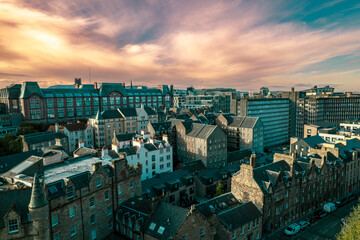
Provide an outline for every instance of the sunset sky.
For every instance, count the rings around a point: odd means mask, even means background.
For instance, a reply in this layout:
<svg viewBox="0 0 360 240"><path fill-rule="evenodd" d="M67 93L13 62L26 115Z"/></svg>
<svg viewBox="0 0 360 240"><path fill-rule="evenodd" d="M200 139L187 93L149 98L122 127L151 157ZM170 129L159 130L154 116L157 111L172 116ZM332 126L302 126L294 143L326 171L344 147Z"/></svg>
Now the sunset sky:
<svg viewBox="0 0 360 240"><path fill-rule="evenodd" d="M72 84L75 77L81 77L84 83L89 83L88 72L91 67L91 82L124 82L128 85L131 79L135 85L155 86L159 84L174 84L176 88L185 88L191 85L197 88L210 87L231 87L243 91L247 90L254 91L265 85L272 90L289 90L292 85L298 90L314 86L332 85L339 91L360 91L360 2L353 0L346 1L252 0L243 1L231 0L216 1L210 0L21 0L0 0L0 87L27 81L38 81L42 88L57 84Z"/></svg>

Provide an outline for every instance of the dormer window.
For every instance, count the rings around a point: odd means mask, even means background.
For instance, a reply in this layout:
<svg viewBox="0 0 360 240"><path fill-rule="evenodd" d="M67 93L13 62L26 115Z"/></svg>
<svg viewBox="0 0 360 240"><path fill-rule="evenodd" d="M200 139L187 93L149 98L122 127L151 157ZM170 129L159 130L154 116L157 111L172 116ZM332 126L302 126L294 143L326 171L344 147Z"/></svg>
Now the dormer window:
<svg viewBox="0 0 360 240"><path fill-rule="evenodd" d="M213 179L211 177L208 181L209 183L213 183Z"/></svg>
<svg viewBox="0 0 360 240"><path fill-rule="evenodd" d="M70 199L74 197L73 187L68 187L67 190L68 199Z"/></svg>
<svg viewBox="0 0 360 240"><path fill-rule="evenodd" d="M18 220L16 219L11 219L13 220L9 220L8 223L8 233L15 233L19 231Z"/></svg>
<svg viewBox="0 0 360 240"><path fill-rule="evenodd" d="M100 177L96 179L96 185L97 187L101 187L102 184L101 179Z"/></svg>

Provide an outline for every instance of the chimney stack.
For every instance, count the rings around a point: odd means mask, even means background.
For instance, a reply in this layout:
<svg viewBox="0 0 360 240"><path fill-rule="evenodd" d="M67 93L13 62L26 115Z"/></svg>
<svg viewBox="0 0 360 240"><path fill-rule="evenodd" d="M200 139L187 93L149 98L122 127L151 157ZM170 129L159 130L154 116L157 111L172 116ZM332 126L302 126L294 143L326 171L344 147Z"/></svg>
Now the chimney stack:
<svg viewBox="0 0 360 240"><path fill-rule="evenodd" d="M93 163L92 166L92 172L94 172L100 170L102 166L102 163L100 162L95 162L97 163Z"/></svg>
<svg viewBox="0 0 360 240"><path fill-rule="evenodd" d="M81 84L81 78L75 78L75 88L78 88L76 89L80 88Z"/></svg>
<svg viewBox="0 0 360 240"><path fill-rule="evenodd" d="M98 87L97 82L94 82L94 89L98 89Z"/></svg>
<svg viewBox="0 0 360 240"><path fill-rule="evenodd" d="M59 125L56 121L55 126L55 132L59 132Z"/></svg>
<svg viewBox="0 0 360 240"><path fill-rule="evenodd" d="M250 159L250 164L248 164L254 168L256 167L256 155L255 154L251 154Z"/></svg>
<svg viewBox="0 0 360 240"><path fill-rule="evenodd" d="M79 141L78 145L79 143L79 148L84 148L84 141L80 140L82 141Z"/></svg>

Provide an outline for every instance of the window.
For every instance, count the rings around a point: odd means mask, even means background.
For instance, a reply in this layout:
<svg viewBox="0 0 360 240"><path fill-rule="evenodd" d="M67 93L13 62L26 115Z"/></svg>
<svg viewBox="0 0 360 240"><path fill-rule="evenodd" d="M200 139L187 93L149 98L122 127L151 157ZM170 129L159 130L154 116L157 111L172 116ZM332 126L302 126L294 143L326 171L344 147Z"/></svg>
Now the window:
<svg viewBox="0 0 360 240"><path fill-rule="evenodd" d="M85 106L91 106L91 99L89 98L84 98Z"/></svg>
<svg viewBox="0 0 360 240"><path fill-rule="evenodd" d="M51 220L52 226L54 226L58 225L58 214L54 214L53 216L52 214Z"/></svg>
<svg viewBox="0 0 360 240"><path fill-rule="evenodd" d="M234 230L232 234L232 239L236 239L236 230Z"/></svg>
<svg viewBox="0 0 360 240"><path fill-rule="evenodd" d="M91 108L90 107L86 107L85 110L85 115L87 116L91 115Z"/></svg>
<svg viewBox="0 0 360 240"><path fill-rule="evenodd" d="M101 182L101 178L100 177L96 179L96 185L97 187L101 187L102 183Z"/></svg>
<svg viewBox="0 0 360 240"><path fill-rule="evenodd" d="M107 97L103 97L102 99L103 103L103 105L107 105Z"/></svg>
<svg viewBox="0 0 360 240"><path fill-rule="evenodd" d="M40 108L40 100L38 99L30 99L30 108L33 108L31 109L36 108Z"/></svg>
<svg viewBox="0 0 360 240"><path fill-rule="evenodd" d="M73 117L74 115L74 109L72 108L68 108L67 111L67 116L69 117Z"/></svg>
<svg viewBox="0 0 360 240"><path fill-rule="evenodd" d="M69 210L69 218L71 218L75 216L75 207L70 207Z"/></svg>
<svg viewBox="0 0 360 240"><path fill-rule="evenodd" d="M68 187L67 190L68 199L70 199L74 197L73 187Z"/></svg>
<svg viewBox="0 0 360 240"><path fill-rule="evenodd" d="M73 225L70 230L70 232L71 236L77 235L76 234L77 232L76 225Z"/></svg>
<svg viewBox="0 0 360 240"><path fill-rule="evenodd" d="M57 107L59 108L63 108L64 106L64 100L61 98L57 98Z"/></svg>
<svg viewBox="0 0 360 240"><path fill-rule="evenodd" d="M90 208L94 208L95 206L95 201L94 197L91 197L89 203L90 201Z"/></svg>
<svg viewBox="0 0 360 240"><path fill-rule="evenodd" d="M249 222L248 227L248 231L250 231L252 226L252 222Z"/></svg>
<svg viewBox="0 0 360 240"><path fill-rule="evenodd" d="M204 230L204 228L201 228L200 231L200 237L204 236L205 235Z"/></svg>
<svg viewBox="0 0 360 240"><path fill-rule="evenodd" d="M9 220L8 223L8 233L14 233L19 231L18 227L18 223L17 219L12 219L14 220Z"/></svg>
<svg viewBox="0 0 360 240"><path fill-rule="evenodd" d="M93 104L94 106L98 106L99 104L99 98L95 97L97 98L93 98Z"/></svg>
<svg viewBox="0 0 360 240"><path fill-rule="evenodd" d="M134 187L134 185L133 180L130 180L130 189L133 189Z"/></svg>
<svg viewBox="0 0 360 240"><path fill-rule="evenodd" d="M73 99L72 98L68 98L66 99L67 105L67 107L73 107Z"/></svg>
<svg viewBox="0 0 360 240"><path fill-rule="evenodd" d="M47 113L48 118L55 118L55 113L54 109L49 109L48 108Z"/></svg>
<svg viewBox="0 0 360 240"><path fill-rule="evenodd" d="M106 201L109 200L109 191L107 191L109 190L105 191L105 199Z"/></svg>
<svg viewBox="0 0 360 240"><path fill-rule="evenodd" d="M77 98L75 100L77 108L78 107L82 107L82 98Z"/></svg>
<svg viewBox="0 0 360 240"><path fill-rule="evenodd" d="M95 214L94 214L90 216L90 223L91 225L95 224L96 220L95 218Z"/></svg>
<svg viewBox="0 0 360 240"><path fill-rule="evenodd" d="M120 185L118 185L118 195L121 195L122 193L122 186Z"/></svg>
<svg viewBox="0 0 360 240"><path fill-rule="evenodd" d="M46 100L47 106L47 108L53 108L54 106L54 100L52 99L48 99Z"/></svg>
<svg viewBox="0 0 360 240"><path fill-rule="evenodd" d="M79 116L83 116L83 108L82 107L78 107L77 109L76 107L76 115Z"/></svg>
<svg viewBox="0 0 360 240"><path fill-rule="evenodd" d="M107 215L111 215L112 213L112 206L108 206L107 209Z"/></svg>
<svg viewBox="0 0 360 240"><path fill-rule="evenodd" d="M59 118L61 118L65 117L65 109L61 108L58 108L57 113Z"/></svg>

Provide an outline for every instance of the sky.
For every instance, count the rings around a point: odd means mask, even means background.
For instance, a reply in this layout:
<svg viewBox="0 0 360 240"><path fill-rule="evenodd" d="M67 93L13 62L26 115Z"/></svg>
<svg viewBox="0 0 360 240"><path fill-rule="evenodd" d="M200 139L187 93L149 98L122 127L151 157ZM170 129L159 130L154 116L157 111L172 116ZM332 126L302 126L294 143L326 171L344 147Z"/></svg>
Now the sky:
<svg viewBox="0 0 360 240"><path fill-rule="evenodd" d="M319 86L330 85L335 87L337 91L360 91L360 2L352 0L317 1L303 0L221 0L87 0L0 0L0 87L4 87L12 83L21 83L25 81L36 81L43 87L60 84L73 84L74 78L81 77L83 83L98 82L122 82L153 87L162 84L174 84L175 88L184 88L191 86L198 88L227 87L235 88L240 91L256 91L264 86L274 90L306 89L315 85Z"/></svg>

